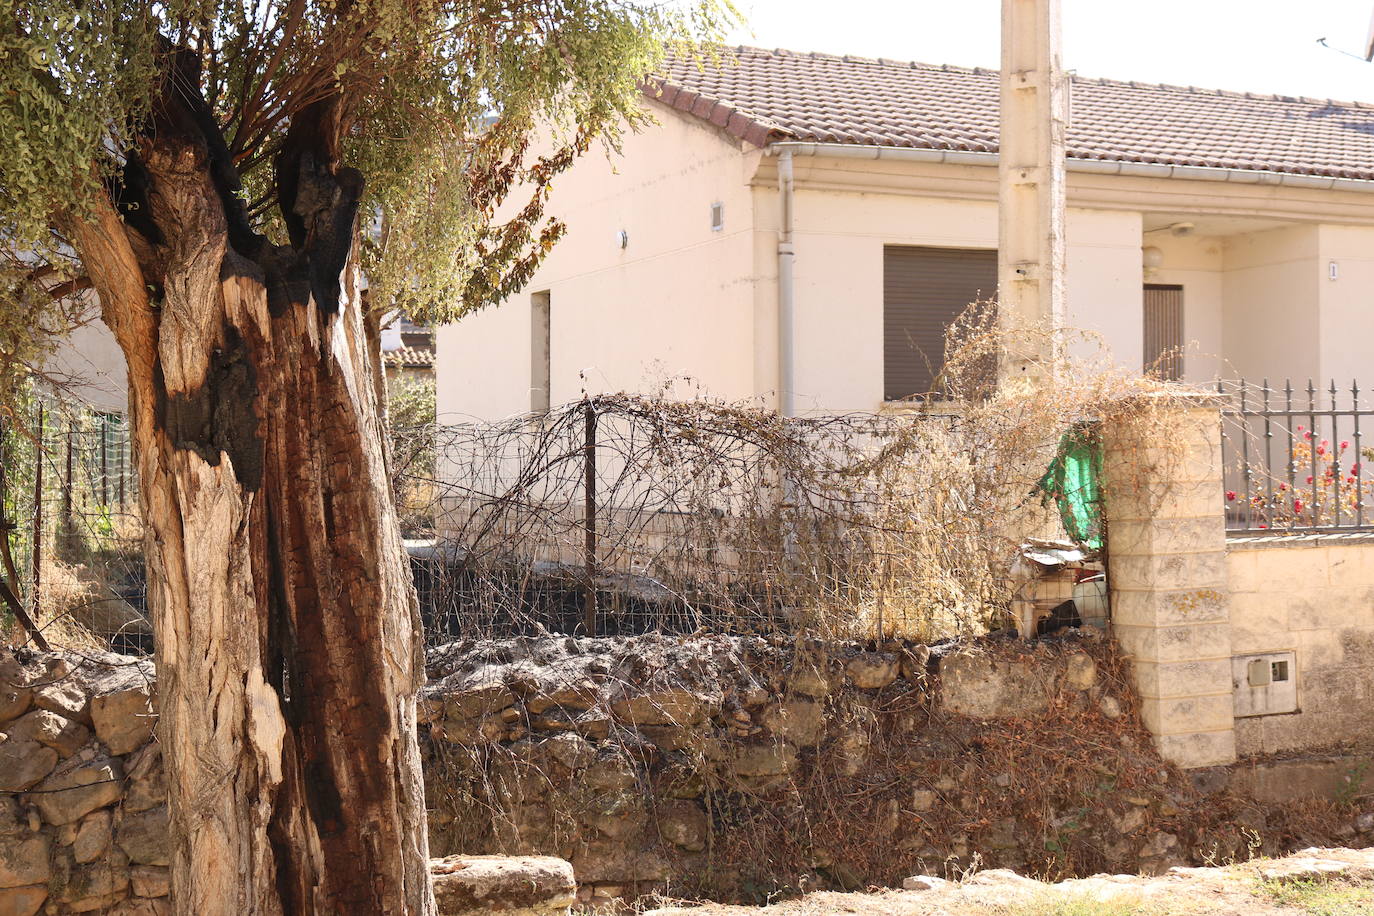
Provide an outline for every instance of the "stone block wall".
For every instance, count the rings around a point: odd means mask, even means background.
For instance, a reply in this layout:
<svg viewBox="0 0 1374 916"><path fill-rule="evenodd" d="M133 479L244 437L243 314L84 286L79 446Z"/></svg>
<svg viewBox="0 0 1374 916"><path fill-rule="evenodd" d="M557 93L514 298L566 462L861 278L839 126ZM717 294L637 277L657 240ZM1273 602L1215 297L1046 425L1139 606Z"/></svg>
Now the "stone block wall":
<svg viewBox="0 0 1374 916"><path fill-rule="evenodd" d="M1229 580L1231 649L1237 655L1291 651L1295 654L1298 712L1238 718L1235 723L1237 752L1243 756L1323 749L1345 745L1369 745L1374 739L1374 536L1322 535L1307 537L1234 537L1227 544L1226 561Z"/></svg>
<svg viewBox="0 0 1374 916"><path fill-rule="evenodd" d="M1184 767L1223 765L1236 760L1231 671L1232 652L1221 475L1219 412L1215 396L1188 399L1172 395L1157 405L1144 402L1123 416L1103 424L1104 453L1103 477L1112 632L1131 657L1144 720L1165 758Z"/></svg>
<svg viewBox="0 0 1374 916"><path fill-rule="evenodd" d="M1264 755L1374 747L1374 538L1366 534L1227 536L1224 507L1220 411L1224 403L1214 395L1171 392L1156 399L1142 398L1102 424L1104 504L1112 633L1130 658L1143 718L1165 759L1187 768L1211 767ZM1297 707L1239 672L1252 663L1284 661L1292 652L1289 678L1296 687Z"/></svg>
<svg viewBox="0 0 1374 916"><path fill-rule="evenodd" d="M97 652L90 662L79 656L26 656L27 664L7 652L0 654L0 912L6 916L99 912L120 916L159 916L170 912L166 804L160 749L152 739L155 720L152 663Z"/></svg>

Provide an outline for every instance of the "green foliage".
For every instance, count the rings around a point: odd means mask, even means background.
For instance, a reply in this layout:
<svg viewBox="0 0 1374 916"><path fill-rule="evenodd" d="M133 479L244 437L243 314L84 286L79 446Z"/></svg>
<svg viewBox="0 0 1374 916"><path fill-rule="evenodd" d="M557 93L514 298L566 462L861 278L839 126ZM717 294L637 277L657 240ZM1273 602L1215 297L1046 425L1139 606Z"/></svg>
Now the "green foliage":
<svg viewBox="0 0 1374 916"><path fill-rule="evenodd" d="M111 171L115 161L103 151L128 145L128 128L144 113L155 73L152 49L156 25L152 4L115 0L91 0L77 5L69 0L0 0L0 21L12 24L0 33L0 189L0 218L8 241L19 248L32 248L44 255L54 254L58 245L49 228L54 218L100 190L99 179Z"/></svg>
<svg viewBox="0 0 1374 916"><path fill-rule="evenodd" d="M26 279L33 268L0 253L0 421L22 424L26 419L30 380L51 350L56 335L75 325L81 316L78 304L70 300L55 300Z"/></svg>
<svg viewBox="0 0 1374 916"><path fill-rule="evenodd" d="M388 430L390 438L392 490L405 536L424 536L433 523L434 495L433 488L436 466L435 432L436 416L435 383L433 377L401 372L387 378Z"/></svg>
<svg viewBox="0 0 1374 916"><path fill-rule="evenodd" d="M638 88L671 44L718 37L736 17L729 0L681 0L682 6L646 0L84 0L0 0L0 20L15 24L0 35L0 226L13 250L37 253L0 282L0 354L17 350L8 322L25 309L22 287L80 273L53 227L84 210L105 188L139 138L160 92L172 48L197 61L200 90L215 116L243 185L243 197L254 229L284 242L272 161L294 117L324 98L338 99L345 139L341 159L365 174L363 259L374 309L402 306L422 321L438 322L495 301L522 284L563 230L544 210L553 177L598 141L614 148L623 129L644 121ZM549 143L537 153L530 142L537 130ZM44 261L57 269L34 272Z"/></svg>
<svg viewBox="0 0 1374 916"><path fill-rule="evenodd" d="M436 418L435 382L432 376L421 376L401 373L388 378L388 418L392 444L392 456L395 476L433 477L434 472L434 426Z"/></svg>
<svg viewBox="0 0 1374 916"><path fill-rule="evenodd" d="M0 525L13 527L0 527L0 537L8 538L8 547L19 581L9 583L18 595L22 597L31 572L34 509L33 492L34 469L39 457L39 445L32 424L36 407L31 383L22 380L6 397L6 414L0 418ZM0 629L13 624L8 608L0 604ZM0 576L9 577L0 566Z"/></svg>

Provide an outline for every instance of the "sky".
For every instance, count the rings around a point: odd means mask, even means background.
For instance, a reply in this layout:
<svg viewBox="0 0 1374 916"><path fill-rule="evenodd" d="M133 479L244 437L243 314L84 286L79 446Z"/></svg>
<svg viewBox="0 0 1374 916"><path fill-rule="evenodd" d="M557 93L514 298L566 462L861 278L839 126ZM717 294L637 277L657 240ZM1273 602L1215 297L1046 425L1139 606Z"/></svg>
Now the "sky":
<svg viewBox="0 0 1374 916"><path fill-rule="evenodd" d="M1374 0L1148 0L1061 0L1063 65L1079 75L1374 103L1374 65L1362 60ZM735 0L749 24L730 36L731 43L942 64L997 67L999 59L1000 0Z"/></svg>

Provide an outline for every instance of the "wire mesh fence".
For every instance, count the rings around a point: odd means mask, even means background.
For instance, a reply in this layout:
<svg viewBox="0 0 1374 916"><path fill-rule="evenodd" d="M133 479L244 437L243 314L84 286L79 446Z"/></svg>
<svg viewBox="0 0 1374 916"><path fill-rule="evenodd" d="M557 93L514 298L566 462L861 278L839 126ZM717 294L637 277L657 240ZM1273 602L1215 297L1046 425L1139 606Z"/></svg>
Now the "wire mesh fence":
<svg viewBox="0 0 1374 916"><path fill-rule="evenodd" d="M408 491L427 500L425 507L404 506L403 517L432 517L434 540L414 550L418 584L431 641L544 631L587 634L808 631L877 634L902 623L943 617L941 630L985 623L985 575L967 562L961 573L939 554L962 539L995 538L980 524L976 476L956 473L978 450L958 413L860 414L784 419L769 411L702 401L670 402L627 394L589 398L500 423L442 425L434 430L435 477Z"/></svg>
<svg viewBox="0 0 1374 916"><path fill-rule="evenodd" d="M127 422L123 415L97 411L76 402L39 392L30 397L23 413L7 422L0 437L0 504L4 530L5 580L26 613L55 641L139 653L151 652L151 629L146 616L137 480Z"/></svg>
<svg viewBox="0 0 1374 916"><path fill-rule="evenodd" d="M1010 599L1012 560L1032 525L1019 512L1040 502L1033 489L1064 427L1064 410L1030 398L999 408L924 404L902 412L782 418L770 410L701 400L675 401L632 395L605 395L496 423L394 425L391 431L392 483L430 642L548 632L601 635L693 632L938 637L999 626ZM49 629L69 621L119 650L150 651L136 485L124 420L46 401L35 405L32 427L6 435L6 507L26 602Z"/></svg>

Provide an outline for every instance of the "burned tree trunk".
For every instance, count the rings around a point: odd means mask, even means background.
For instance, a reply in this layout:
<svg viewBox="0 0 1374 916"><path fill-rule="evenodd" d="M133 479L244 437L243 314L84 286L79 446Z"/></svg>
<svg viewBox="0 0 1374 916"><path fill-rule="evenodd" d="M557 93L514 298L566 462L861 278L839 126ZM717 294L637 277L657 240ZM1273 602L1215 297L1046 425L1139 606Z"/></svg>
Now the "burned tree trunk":
<svg viewBox="0 0 1374 916"><path fill-rule="evenodd" d="M171 804L173 900L182 914L431 914L423 788L415 732L415 693L424 674L418 606L408 577L386 473L377 395L360 306L355 241L362 176L338 162L338 100L319 101L294 119L277 160L278 195L292 243L274 246L249 229L228 152L202 99L187 56L173 61L164 97L109 206L68 226L128 362L159 670L160 726Z"/></svg>

